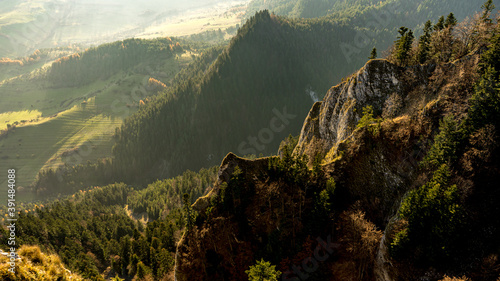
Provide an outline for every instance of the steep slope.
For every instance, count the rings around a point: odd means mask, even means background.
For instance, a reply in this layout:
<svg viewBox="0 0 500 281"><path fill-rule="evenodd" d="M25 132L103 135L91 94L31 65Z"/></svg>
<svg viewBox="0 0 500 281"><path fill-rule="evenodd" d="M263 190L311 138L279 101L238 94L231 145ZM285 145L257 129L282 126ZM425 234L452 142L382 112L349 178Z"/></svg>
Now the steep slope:
<svg viewBox="0 0 500 281"><path fill-rule="evenodd" d="M497 105L498 91L490 87L487 95L480 90L486 78L479 66L491 62L497 67L494 59L500 50L500 36L492 38L495 45L484 55L485 45L479 45L475 51L454 61L401 67L387 60L371 60L361 70L328 91L323 101L314 105L305 121L293 158L290 147L283 147L283 157L246 160L229 153L221 164L218 180L210 194L198 200L192 207L199 214L178 244L176 263L176 280L242 280L246 278L245 270L262 258L278 266L285 278L320 280L439 280L446 274L457 276L466 275L474 280L495 280L499 277L498 248L499 223L486 217L500 214L495 202L500 196L496 183L499 179L498 138L495 128L500 109ZM478 114L477 101L489 99L493 104L482 104L487 111ZM373 107L373 113L359 111L369 105Z"/></svg>
<svg viewBox="0 0 500 281"><path fill-rule="evenodd" d="M217 183L211 193L205 198L200 198L192 207L201 214L197 227L187 232L178 247L177 272L177 280L208 280L217 279L211 272L230 280L244 278L243 271L260 257L269 258L274 264L280 264L287 259L295 260L300 251L309 251L300 246L307 236L318 237L327 237L335 227L328 215L317 211L318 194L325 186L323 176L313 176L304 165L296 182L290 175L296 174L295 168L282 173L271 168L271 160L266 158L250 161L229 154L222 162ZM403 84L399 68L384 60L372 60L352 78L330 90L323 101L315 104L305 122L294 154L308 154L311 163L317 154L327 152L339 142L345 141L352 131L358 117L353 113L354 109L372 103L382 104L394 92L402 92ZM361 194L351 194L354 190L344 187L352 178L346 175L352 166L352 157L346 156L325 165L317 172L333 179L342 186L335 189L335 197L343 198L331 202L340 203L345 206L354 200L352 196L361 197ZM381 169L389 170L396 168L386 163L380 163L388 149L374 149L373 159L367 157L366 161L373 162L379 160L376 165ZM358 130L355 144L364 149L363 141L368 141L370 137L367 132ZM365 193L395 189L379 186L368 186ZM394 179L395 183L408 180L409 174L400 171ZM237 196L232 199L226 195L229 188L238 189ZM234 211L226 210L227 200L234 200ZM236 166L242 171L241 179L235 179L234 172ZM342 114L334 121L333 110L336 106ZM191 253L197 245L207 245L196 254ZM214 236L220 237L220 233L227 233L228 237L222 240ZM380 171L374 169L371 175L380 175ZM384 172L378 182L385 181ZM318 225L321 221L326 222L325 227ZM230 265L226 263L232 260L238 263ZM374 176L366 177L367 181L373 180ZM386 194L393 200L395 194ZM392 172L385 174L388 177L394 176ZM329 131L330 127L334 131L339 132L334 134ZM304 163L294 165L299 169ZM214 206L209 214L209 206ZM354 186L363 186L357 182ZM207 271L207 275L199 274Z"/></svg>
<svg viewBox="0 0 500 281"><path fill-rule="evenodd" d="M395 95L399 97L403 91L403 84L397 66L385 60L372 60L355 74L348 78L346 82L336 86L329 90L323 101L316 104L310 112L306 122L302 130L297 146L295 150L297 154L305 154L313 156L324 151L329 151L324 161L332 161L331 157L336 154L336 148L340 142L345 141L355 129L357 124L363 113L363 108L367 105L372 105L375 112L383 112L384 105L391 95ZM321 145L318 150L314 150L315 146ZM317 119L317 123L312 121Z"/></svg>
<svg viewBox="0 0 500 281"><path fill-rule="evenodd" d="M117 143L113 151L114 180L134 181L143 184L155 179L177 174L186 169L195 169L216 164L230 149L242 155L262 153L268 155L274 153L280 139L291 133L296 134L300 131L301 121L313 102L308 91L324 92L328 89L330 81L340 80L341 75L335 72L330 65L345 65L343 71L348 72L355 67L345 63L345 58L338 55L337 39L347 34L352 34L353 30L346 26L327 21L295 23L284 18L272 17L266 11L258 14L240 29L239 33L222 53L208 52L199 58L186 75L174 81L174 86L163 96L151 101L136 114L128 119L117 134Z"/></svg>

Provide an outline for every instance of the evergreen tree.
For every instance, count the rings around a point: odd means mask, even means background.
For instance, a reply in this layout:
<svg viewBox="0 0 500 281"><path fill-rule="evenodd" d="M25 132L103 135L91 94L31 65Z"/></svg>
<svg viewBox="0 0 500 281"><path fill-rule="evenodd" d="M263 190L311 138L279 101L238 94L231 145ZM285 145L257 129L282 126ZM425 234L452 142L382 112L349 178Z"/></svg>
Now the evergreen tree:
<svg viewBox="0 0 500 281"><path fill-rule="evenodd" d="M194 211L191 206L190 195L187 193L186 192L183 196L183 206L184 214L186 218L186 225L188 229L192 228L194 226L195 220L195 215Z"/></svg>
<svg viewBox="0 0 500 281"><path fill-rule="evenodd" d="M429 47L432 30L432 23L429 19L425 24L423 31L425 33L419 37L419 47L417 57L418 62L422 64L428 59L429 51Z"/></svg>
<svg viewBox="0 0 500 281"><path fill-rule="evenodd" d="M496 33L489 41L488 50L483 54L481 59L480 66L480 70L482 74L486 73L486 72L489 67L493 67L493 68L496 72L500 72L500 33Z"/></svg>
<svg viewBox="0 0 500 281"><path fill-rule="evenodd" d="M143 279L148 274L149 270L149 269L141 260L137 265L137 276L139 279Z"/></svg>
<svg viewBox="0 0 500 281"><path fill-rule="evenodd" d="M487 0L482 6L481 8L483 9L483 13L481 17L481 18L483 21L483 22L491 24L492 22L492 20L490 18L491 12L495 9L495 5L492 2L492 0Z"/></svg>
<svg viewBox="0 0 500 281"><path fill-rule="evenodd" d="M446 28L450 27L450 28L454 27L457 23L457 19L455 17L453 13L450 13L447 17L445 21L444 26Z"/></svg>
<svg viewBox="0 0 500 281"><path fill-rule="evenodd" d="M374 47L371 52L369 58L370 59L376 59L377 57L377 49Z"/></svg>
<svg viewBox="0 0 500 281"><path fill-rule="evenodd" d="M411 252L410 248L416 248L418 249L416 258L420 258L424 260L433 261L444 258L448 258L453 252L454 247L451 247L458 237L458 230L461 226L461 219L463 215L463 210L460 204L460 195L457 186L450 184L450 171L447 165L443 164L435 171L431 180L419 188L410 191L408 195L403 201L400 207L399 216L408 222L407 227L396 234L391 244L391 254L396 256Z"/></svg>
<svg viewBox="0 0 500 281"><path fill-rule="evenodd" d="M449 115L444 118L440 123L439 133L434 137L434 142L423 161L424 166L434 169L444 164L453 163L457 160L458 152L464 140L463 126L462 126L453 119L453 116Z"/></svg>
<svg viewBox="0 0 500 281"><path fill-rule="evenodd" d="M127 267L130 262L130 248L131 250L130 240L128 236L125 236L121 238L121 245L120 258L121 264L122 274L125 274L126 273L126 269Z"/></svg>
<svg viewBox="0 0 500 281"><path fill-rule="evenodd" d="M444 16L441 16L438 20L438 21L435 26L434 24L434 29L435 31L439 31L445 28L444 24L445 20Z"/></svg>
<svg viewBox="0 0 500 281"><path fill-rule="evenodd" d="M408 28L407 28L403 26L404 27L400 27L399 31L398 29L399 37L398 35L396 42L395 40L395 45L398 46L399 46L402 39L406 34L408 32Z"/></svg>
<svg viewBox="0 0 500 281"><path fill-rule="evenodd" d="M489 67L480 79L480 80L476 87L475 94L470 98L469 122L477 129L487 124L492 124L499 128L500 126L500 83L498 80L498 73L493 67Z"/></svg>
<svg viewBox="0 0 500 281"><path fill-rule="evenodd" d="M398 37L396 48L396 59L399 64L403 66L406 65L409 59L410 53L412 46L414 38L413 32L407 28L405 27L401 27L399 31L400 35L400 37Z"/></svg>

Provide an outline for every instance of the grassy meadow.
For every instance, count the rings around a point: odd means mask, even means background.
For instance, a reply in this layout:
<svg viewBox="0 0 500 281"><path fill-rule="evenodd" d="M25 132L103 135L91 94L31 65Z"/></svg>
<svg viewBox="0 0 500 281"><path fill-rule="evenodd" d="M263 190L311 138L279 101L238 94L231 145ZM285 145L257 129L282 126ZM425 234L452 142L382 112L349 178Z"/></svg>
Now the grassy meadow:
<svg viewBox="0 0 500 281"><path fill-rule="evenodd" d="M18 195L17 200L26 201L34 199L34 195L27 188L35 179L40 170L54 168L67 164L75 165L109 156L114 142L113 136L115 129L121 125L124 118L138 110L141 101L157 92L148 90L147 82L151 77L168 84L179 71L190 63L198 54L187 50L185 54L170 58L157 69L151 69L144 65L140 65L129 71L122 71L104 80L97 80L90 84L79 87L58 88L50 84L44 77L45 70L27 73L3 81L0 85L0 96L3 100L0 104L0 128L3 132L0 136L0 171L15 168L17 176ZM0 185L3 189L7 186L6 177L0 176ZM1 192L0 200L6 199L6 192ZM7 125L14 126L7 132Z"/></svg>
<svg viewBox="0 0 500 281"><path fill-rule="evenodd" d="M89 160L94 160L110 154L113 143L112 136L114 132L114 128L121 125L122 119L117 117L109 116L99 113L94 98L90 98L85 104L76 105L72 108L42 122L18 127L2 137L0 141L0 170L4 171L15 167L17 176L16 182L20 191L31 184L41 169L54 168L65 163L72 165L83 163ZM28 194L21 193L21 199L30 199ZM1 186L7 186L6 181L2 181Z"/></svg>

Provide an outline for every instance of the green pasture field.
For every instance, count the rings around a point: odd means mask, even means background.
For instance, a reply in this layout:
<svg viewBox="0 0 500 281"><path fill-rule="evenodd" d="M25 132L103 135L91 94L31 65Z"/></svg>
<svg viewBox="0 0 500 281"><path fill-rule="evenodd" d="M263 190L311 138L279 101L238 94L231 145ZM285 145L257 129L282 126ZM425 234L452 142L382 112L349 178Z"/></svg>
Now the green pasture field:
<svg viewBox="0 0 500 281"><path fill-rule="evenodd" d="M0 135L0 172L16 168L18 193L17 201L33 201L35 196L27 187L34 182L39 170L55 168L65 164L72 165L81 164L101 158L111 156L111 149L114 144L113 136L116 128L122 124L123 119L138 110L140 101L156 93L147 91L146 82L152 77L168 84L175 75L192 61L191 52L168 60L158 69L145 71L145 66L139 66L133 71L121 72L104 80L99 80L83 87L61 88L54 88L41 76L29 77L25 76L14 78L0 85L0 128L5 131ZM6 199L7 182L6 175L0 174L0 200ZM6 133L7 124L17 126Z"/></svg>
<svg viewBox="0 0 500 281"><path fill-rule="evenodd" d="M84 163L89 160L95 160L104 156L109 156L114 142L112 138L115 128L121 125L123 119L98 113L94 97L84 104L77 105L53 118L47 120L38 124L17 127L0 139L0 172L15 168L17 177L16 182L21 191L32 183L41 169L54 168L65 163L72 165ZM21 192L19 200L31 200L32 194ZM1 190L6 190L7 185L6 178L2 176ZM7 192L1 192L0 199L5 197Z"/></svg>

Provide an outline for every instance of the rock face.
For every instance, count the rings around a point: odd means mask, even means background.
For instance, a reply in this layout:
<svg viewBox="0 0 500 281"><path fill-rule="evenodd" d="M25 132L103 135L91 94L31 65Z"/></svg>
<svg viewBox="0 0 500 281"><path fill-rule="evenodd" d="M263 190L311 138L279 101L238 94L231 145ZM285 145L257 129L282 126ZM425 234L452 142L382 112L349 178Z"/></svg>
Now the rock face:
<svg viewBox="0 0 500 281"><path fill-rule="evenodd" d="M176 259L175 277L177 281L208 280L225 276L232 280L246 279L246 275L238 276L253 263L254 252L268 244L269 237L287 225L282 223L302 225L300 218L307 215L312 206L302 203L295 198L302 192L307 197L306 191L290 189L261 175L267 173L269 159L246 160L229 153L222 162L217 180L211 192L206 196L198 199L192 206L201 216L201 222L191 230L186 232L178 245ZM400 76L401 71L397 66L385 60L371 60L361 69L345 81L329 90L323 101L315 103L304 123L298 144L293 154L307 154L310 161L318 154L325 156L325 162L331 162L336 156L339 145L348 139L367 139L362 133L353 134L365 106L372 105L376 115L395 111L394 101L402 100L405 84ZM390 162L400 156L387 154L388 148L382 146L366 152L358 152L365 156L350 161L347 166L356 168L343 172L344 168L335 168L339 182L349 182L343 186L351 192L353 197L363 197L369 193L378 195L369 197L377 201L379 205L390 206L392 201L383 198L393 198L396 187L402 185L410 167L393 166ZM243 218L237 219L232 213L224 213L220 208L212 212L213 218L205 217L212 201L221 196L223 186L229 184L236 167L242 171L246 187L242 191L249 202L242 205ZM359 190L349 185L362 185L365 189ZM367 177L359 177L353 172L365 174ZM314 202L314 197L310 197L306 202ZM292 219L285 218L296 212ZM386 191L380 193L374 189ZM345 157L350 160L355 157ZM351 177L359 180L350 180ZM294 206L298 206L294 212Z"/></svg>
<svg viewBox="0 0 500 281"><path fill-rule="evenodd" d="M209 194L197 200L192 207L198 212L198 218L194 226L184 234L177 247L175 273L176 281L233 280L246 280L245 270L266 252L283 254L273 262L278 265L300 264L307 255L307 250L285 252L308 241L304 237L332 234L343 227L330 217L354 207L366 213L366 219L385 231L368 273L362 280L390 281L395 280L422 280L417 277L413 279L403 279L407 274L404 267L399 271L397 262L388 258L387 245L391 238L390 225L406 192L425 183L425 175L419 172L419 164L426 152L443 116L450 114L460 117L466 112L468 99L473 88L478 61L477 54L448 63L439 65L421 65L403 68L382 59L372 60L357 72L338 85L330 89L323 100L314 104L304 122L298 143L293 152L294 156L307 155L310 165L317 155L321 156L320 178L304 183L288 179L274 171L268 157L249 161L229 153L221 164L217 181ZM334 274L325 270L325 278L313 279L333 281L348 280L358 274L355 264L342 237L333 237L339 246L336 252L324 267L344 274ZM316 203L325 185L320 184L322 176L326 180L333 179L336 186L332 204L336 210L323 217ZM366 128L356 129L364 108L369 105L373 107L374 117L384 117L376 133ZM315 175L318 166L308 167L303 161L299 166ZM323 223L308 223L319 217L326 218Z"/></svg>
<svg viewBox="0 0 500 281"><path fill-rule="evenodd" d="M349 138L356 126L363 113L363 108L368 105L373 106L374 112L377 113L384 111L384 107L390 107L389 98L402 95L403 87L397 66L383 59L370 60L365 66L356 73L340 84L330 89L322 102L315 103L303 125L298 144L294 151L295 155L306 154L313 157L318 153L323 154L327 152L325 161L330 161L336 153L339 143Z"/></svg>

